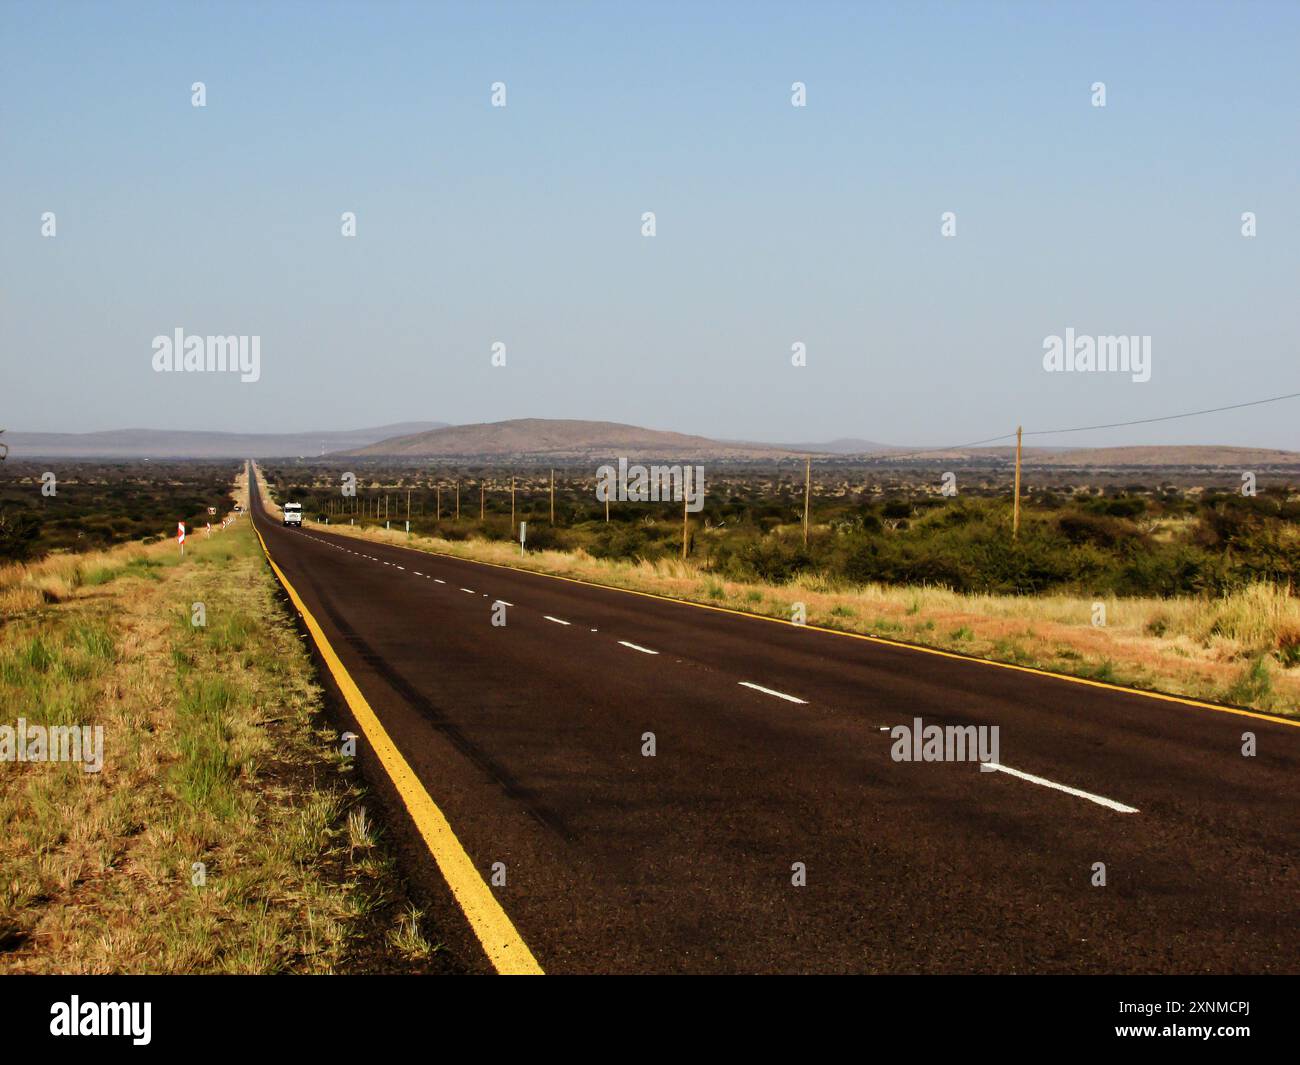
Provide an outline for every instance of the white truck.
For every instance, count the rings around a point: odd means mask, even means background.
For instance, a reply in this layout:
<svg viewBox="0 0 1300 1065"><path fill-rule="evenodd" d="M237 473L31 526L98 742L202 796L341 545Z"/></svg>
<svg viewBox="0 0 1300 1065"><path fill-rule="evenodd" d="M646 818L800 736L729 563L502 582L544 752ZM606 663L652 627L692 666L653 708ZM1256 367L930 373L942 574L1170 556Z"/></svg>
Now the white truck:
<svg viewBox="0 0 1300 1065"><path fill-rule="evenodd" d="M302 523L302 508L300 503L294 502L286 502L282 508L283 514L283 525L288 526L293 525L301 527Z"/></svg>

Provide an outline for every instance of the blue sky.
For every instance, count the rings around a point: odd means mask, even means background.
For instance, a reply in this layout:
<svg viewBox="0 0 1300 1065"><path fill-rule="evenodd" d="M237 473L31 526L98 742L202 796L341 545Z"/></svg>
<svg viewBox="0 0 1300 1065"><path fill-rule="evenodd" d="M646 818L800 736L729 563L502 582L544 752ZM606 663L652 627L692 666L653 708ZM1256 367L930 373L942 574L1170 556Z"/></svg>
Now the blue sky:
<svg viewBox="0 0 1300 1065"><path fill-rule="evenodd" d="M135 426L245 430L347 428L411 419L464 422L535 416L608 419L719 437L797 441L849 436L920 446L957 443L1006 431L1139 419L1299 390L1297 274L1300 4L371 4L3 4L0 73L0 424L13 429L79 431ZM1213 442L1300 448L1296 403L1041 443ZM188 333L260 335L261 380L153 372L151 339L181 326ZM1152 336L1152 379L1043 372L1043 338L1065 332ZM357 212L358 236L340 236L341 212ZM1241 212L1257 213L1258 237L1240 236ZM807 83L808 107L790 107L793 81ZM957 237L940 236L942 212L957 212ZM506 82L508 107L489 106L494 81ZM640 236L641 212L656 212L657 236ZM207 107L191 107L192 82L207 84ZM507 344L507 366L490 366L492 342ZM808 366L790 366L793 342L807 344ZM1107 107L1091 106L1092 82L1106 82ZM44 211L56 212L57 237L40 236Z"/></svg>

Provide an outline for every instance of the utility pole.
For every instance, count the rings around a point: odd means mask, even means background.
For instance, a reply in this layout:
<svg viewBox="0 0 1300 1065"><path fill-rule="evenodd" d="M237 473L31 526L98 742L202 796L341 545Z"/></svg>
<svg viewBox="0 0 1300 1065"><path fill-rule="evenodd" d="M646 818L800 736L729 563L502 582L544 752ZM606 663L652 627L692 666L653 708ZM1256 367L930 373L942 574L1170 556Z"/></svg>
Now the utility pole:
<svg viewBox="0 0 1300 1065"><path fill-rule="evenodd" d="M555 476L553 467L550 472L550 521L553 526L555 523Z"/></svg>
<svg viewBox="0 0 1300 1065"><path fill-rule="evenodd" d="M485 481L481 480L480 485L480 522L482 523L485 518Z"/></svg>
<svg viewBox="0 0 1300 1065"><path fill-rule="evenodd" d="M684 464L682 485L683 489L683 520L682 543L682 557L683 561L687 560L688 548L689 520L689 508L690 484L693 467Z"/></svg>
<svg viewBox="0 0 1300 1065"><path fill-rule="evenodd" d="M511 537L513 538L515 534L515 516L516 512L515 499L515 476L512 474L511 483Z"/></svg>
<svg viewBox="0 0 1300 1065"><path fill-rule="evenodd" d="M455 489L455 520L458 522L460 518L459 481L457 477Z"/></svg>
<svg viewBox="0 0 1300 1065"><path fill-rule="evenodd" d="M411 490L408 488L406 504L406 519L409 524L411 514Z"/></svg>
<svg viewBox="0 0 1300 1065"><path fill-rule="evenodd" d="M1017 430L1016 459L1015 464L1014 487L1013 530L1013 540L1017 539L1020 525L1021 466L1021 459L1022 427L1018 425Z"/></svg>
<svg viewBox="0 0 1300 1065"><path fill-rule="evenodd" d="M808 543L810 519L810 475L811 459L809 456L806 461L805 496L805 503L803 519L803 542L806 547Z"/></svg>
<svg viewBox="0 0 1300 1065"><path fill-rule="evenodd" d="M436 486L436 521L440 523L441 517L441 486L440 482Z"/></svg>

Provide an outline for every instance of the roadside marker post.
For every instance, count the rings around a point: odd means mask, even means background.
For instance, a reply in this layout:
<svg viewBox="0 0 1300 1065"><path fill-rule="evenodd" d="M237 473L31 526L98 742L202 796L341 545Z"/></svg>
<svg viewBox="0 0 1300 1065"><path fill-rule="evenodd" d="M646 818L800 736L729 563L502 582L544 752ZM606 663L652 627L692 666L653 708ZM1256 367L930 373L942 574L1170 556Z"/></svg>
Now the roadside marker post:
<svg viewBox="0 0 1300 1065"><path fill-rule="evenodd" d="M519 524L519 534L520 550L521 558L525 553L526 531L527 522L522 520Z"/></svg>
<svg viewBox="0 0 1300 1065"><path fill-rule="evenodd" d="M180 554L183 559L184 556L184 547L186 536L186 527L184 522L178 522L177 533L177 537L180 550Z"/></svg>

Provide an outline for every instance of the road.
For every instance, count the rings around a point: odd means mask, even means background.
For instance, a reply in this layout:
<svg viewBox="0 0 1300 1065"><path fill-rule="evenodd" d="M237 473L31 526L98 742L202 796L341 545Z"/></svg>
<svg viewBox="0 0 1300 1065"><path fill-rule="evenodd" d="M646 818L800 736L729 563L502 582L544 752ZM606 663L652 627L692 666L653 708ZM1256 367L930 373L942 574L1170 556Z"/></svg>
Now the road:
<svg viewBox="0 0 1300 1065"><path fill-rule="evenodd" d="M284 530L254 500L254 516L267 548L486 882L515 927L545 972L1165 973L1300 971L1300 878L1296 792L1300 729L1286 724L407 549L309 527ZM895 761L890 729L919 717L925 724L998 726L1000 771L984 772L973 762ZM492 968L417 835L403 829L404 862L432 898L447 945L472 969ZM395 792L362 750L366 777L395 804ZM505 602L505 626L492 625L496 601ZM1257 754L1241 753L1246 731L1256 736Z"/></svg>

